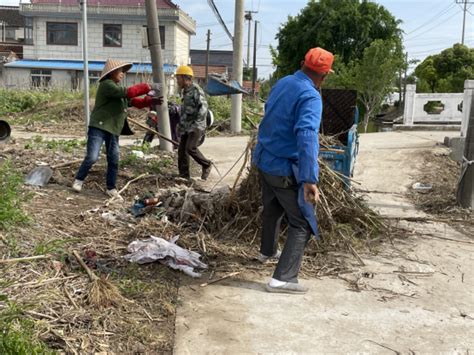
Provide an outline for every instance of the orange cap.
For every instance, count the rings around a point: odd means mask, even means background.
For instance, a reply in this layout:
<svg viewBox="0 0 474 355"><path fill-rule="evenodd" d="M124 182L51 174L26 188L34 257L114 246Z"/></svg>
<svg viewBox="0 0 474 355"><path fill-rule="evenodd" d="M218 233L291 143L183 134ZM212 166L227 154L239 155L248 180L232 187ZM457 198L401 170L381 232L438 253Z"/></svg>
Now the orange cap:
<svg viewBox="0 0 474 355"><path fill-rule="evenodd" d="M305 56L304 65L310 69L315 72L324 74L334 72L331 68L334 60L334 55L330 52L326 50L319 47L310 49Z"/></svg>

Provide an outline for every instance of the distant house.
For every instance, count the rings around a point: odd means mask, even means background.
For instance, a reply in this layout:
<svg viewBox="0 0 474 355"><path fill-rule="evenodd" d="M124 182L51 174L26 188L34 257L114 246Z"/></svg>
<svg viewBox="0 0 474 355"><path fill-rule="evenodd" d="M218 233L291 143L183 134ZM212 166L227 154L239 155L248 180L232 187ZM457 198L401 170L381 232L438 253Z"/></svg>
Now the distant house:
<svg viewBox="0 0 474 355"><path fill-rule="evenodd" d="M24 17L20 15L19 6L0 6L0 44L14 44L23 43L24 39L24 29L25 21Z"/></svg>
<svg viewBox="0 0 474 355"><path fill-rule="evenodd" d="M232 75L233 51L219 50L209 50L209 63L208 74L221 74ZM195 79L198 83L202 84L206 81L205 75L205 71L207 52L206 50L191 49L190 51L191 65L194 71Z"/></svg>
<svg viewBox="0 0 474 355"><path fill-rule="evenodd" d="M27 87L31 86L50 87L59 87L76 89L81 87L83 75L82 46L82 16L78 0L32 0L27 4L20 4L20 13L25 19L23 59L12 62L5 65L5 84L10 87ZM147 78L151 77L151 65L150 50L143 45L143 40L146 36L147 23L144 0L88 0L88 37L89 79L91 83L97 81L105 61L109 58L132 62L134 65L126 78L125 84L129 85ZM168 0L156 0L160 25L160 33L163 51L164 70L170 90L174 90L174 80L170 80L178 65L189 63L190 36L195 34L196 22L175 4Z"/></svg>

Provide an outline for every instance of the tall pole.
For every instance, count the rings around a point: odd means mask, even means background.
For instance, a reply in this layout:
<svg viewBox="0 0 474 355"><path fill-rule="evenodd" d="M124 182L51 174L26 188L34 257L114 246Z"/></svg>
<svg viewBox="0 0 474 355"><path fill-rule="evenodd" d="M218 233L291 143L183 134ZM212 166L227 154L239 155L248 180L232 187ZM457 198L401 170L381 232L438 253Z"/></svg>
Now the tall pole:
<svg viewBox="0 0 474 355"><path fill-rule="evenodd" d="M245 18L247 21L248 19L248 33L247 52L247 57L246 66L247 70L249 69L250 65L250 48L251 30L252 12L250 11L246 11Z"/></svg>
<svg viewBox="0 0 474 355"><path fill-rule="evenodd" d="M170 139L171 139L171 134L167 98L167 89L164 72L163 59L161 45L161 40L159 32L159 25L158 14L155 0L146 0L146 10L148 30L148 35L152 66L153 82L156 83L161 84L161 93L163 96L163 102L160 106L160 118L158 121L158 129L161 134ZM172 151L173 147L171 143L161 138L160 139L160 150L168 151Z"/></svg>
<svg viewBox="0 0 474 355"><path fill-rule="evenodd" d="M465 26L466 18L467 6L468 0L464 0L463 19L462 36L462 45L464 45L465 33Z"/></svg>
<svg viewBox="0 0 474 355"><path fill-rule="evenodd" d="M242 59L243 37L244 11L244 0L235 0L234 38L233 45L233 72L232 79L236 81L240 84L242 84L242 74L243 68ZM234 94L232 97L231 131L238 133L241 131L242 107L242 94Z"/></svg>
<svg viewBox="0 0 474 355"><path fill-rule="evenodd" d="M89 96L89 81L88 58L88 51L87 14L87 0L81 0L80 4L82 9L82 33L83 65L83 76L84 98L84 104L85 126L85 134L87 138L90 115Z"/></svg>
<svg viewBox="0 0 474 355"><path fill-rule="evenodd" d="M252 93L256 99L256 89L255 91L256 83L257 72L256 63L257 41L257 27L258 21L255 21L254 36L253 58L253 59L252 88Z"/></svg>
<svg viewBox="0 0 474 355"><path fill-rule="evenodd" d="M461 176L457 192L457 201L463 208L474 208L474 101L471 97L471 106L470 113L467 124L468 124L466 137L464 145L464 152L463 156Z"/></svg>
<svg viewBox="0 0 474 355"><path fill-rule="evenodd" d="M404 79L404 84L403 101L403 105L405 102L406 97L407 79L408 61L408 52L406 52L405 57L405 62Z"/></svg>
<svg viewBox="0 0 474 355"><path fill-rule="evenodd" d="M210 50L210 37L211 33L209 29L208 28L207 35L207 42L206 57L205 76L205 82L207 85L208 79L209 68Z"/></svg>

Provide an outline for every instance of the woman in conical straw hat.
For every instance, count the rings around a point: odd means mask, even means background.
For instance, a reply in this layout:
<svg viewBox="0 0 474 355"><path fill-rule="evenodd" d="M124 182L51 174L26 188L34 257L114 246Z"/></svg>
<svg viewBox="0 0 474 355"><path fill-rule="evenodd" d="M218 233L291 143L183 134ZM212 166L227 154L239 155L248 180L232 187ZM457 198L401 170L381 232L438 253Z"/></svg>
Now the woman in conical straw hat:
<svg viewBox="0 0 474 355"><path fill-rule="evenodd" d="M140 108L155 104L161 104L161 98L145 95L151 91L151 86L146 83L140 83L127 88L120 85L127 71L131 69L133 64L108 58L99 79L99 85L96 96L94 109L91 114L88 132L87 147L86 155L77 173L72 188L77 192L81 192L85 178L94 163L98 160L102 144L105 143L107 159L107 169L106 180L107 194L118 199L122 199L116 188L116 184L119 162L119 136L123 134L127 135L132 134L127 121L127 106L132 105Z"/></svg>

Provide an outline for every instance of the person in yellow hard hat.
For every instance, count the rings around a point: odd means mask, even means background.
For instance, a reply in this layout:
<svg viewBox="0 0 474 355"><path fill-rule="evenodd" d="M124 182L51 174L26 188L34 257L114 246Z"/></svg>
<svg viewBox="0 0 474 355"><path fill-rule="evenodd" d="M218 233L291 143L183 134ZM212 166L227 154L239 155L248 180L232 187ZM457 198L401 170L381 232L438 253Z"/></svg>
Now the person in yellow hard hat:
<svg viewBox="0 0 474 355"><path fill-rule="evenodd" d="M190 179L189 160L189 155L202 167L201 179L206 180L210 174L212 163L198 150L198 145L205 133L206 126L206 119L208 111L208 104L205 97L204 92L200 86L193 82L194 73L191 67L183 65L178 67L176 73L177 83L182 95L182 104L180 122L179 124L180 142L178 149L178 161L179 177Z"/></svg>

